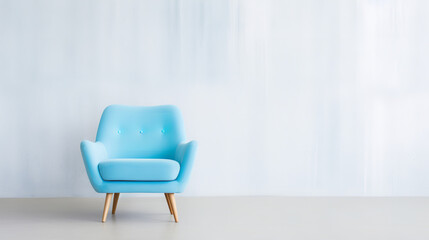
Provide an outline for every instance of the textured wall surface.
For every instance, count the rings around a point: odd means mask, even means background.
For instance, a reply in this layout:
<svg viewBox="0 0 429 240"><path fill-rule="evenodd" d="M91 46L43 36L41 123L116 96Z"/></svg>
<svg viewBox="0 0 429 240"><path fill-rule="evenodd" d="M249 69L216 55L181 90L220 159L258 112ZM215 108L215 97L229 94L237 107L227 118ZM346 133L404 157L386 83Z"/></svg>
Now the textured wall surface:
<svg viewBox="0 0 429 240"><path fill-rule="evenodd" d="M139 105L176 104L183 110L188 138L199 140L199 149L193 174L185 195L351 195L366 196L429 195L429 32L429 5L428 1L392 0L319 1L315 0L241 0L131 0L0 0L0 197L96 196L88 181L79 150L79 142L84 139L93 140L103 108L112 103Z"/></svg>

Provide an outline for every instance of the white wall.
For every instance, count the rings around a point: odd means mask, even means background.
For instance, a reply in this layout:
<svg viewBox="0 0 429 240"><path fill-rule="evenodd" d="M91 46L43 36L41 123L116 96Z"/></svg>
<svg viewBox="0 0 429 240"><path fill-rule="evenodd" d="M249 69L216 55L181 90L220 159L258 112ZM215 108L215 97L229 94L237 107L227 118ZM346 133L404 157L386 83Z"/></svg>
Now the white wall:
<svg viewBox="0 0 429 240"><path fill-rule="evenodd" d="M292 0L285 1L181 0L124 0L0 0L0 197L96 196L88 181L80 154L79 144L82 139L94 140L99 119L103 108L112 103L140 105L176 104L183 110L188 138L198 140L200 144L192 179L184 195L355 195L364 196L429 195L429 35L429 5L427 1L399 0L395 1L365 0L346 1Z"/></svg>

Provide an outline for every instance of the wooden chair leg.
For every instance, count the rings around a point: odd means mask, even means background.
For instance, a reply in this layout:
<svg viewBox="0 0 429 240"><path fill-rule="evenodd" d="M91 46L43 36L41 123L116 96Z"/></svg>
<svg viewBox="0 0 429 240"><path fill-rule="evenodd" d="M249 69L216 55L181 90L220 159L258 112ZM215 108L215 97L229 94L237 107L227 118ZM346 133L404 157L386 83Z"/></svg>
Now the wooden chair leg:
<svg viewBox="0 0 429 240"><path fill-rule="evenodd" d="M107 215L110 205L113 193L106 193L105 204L102 218L102 222L105 222L107 217Z"/></svg>
<svg viewBox="0 0 429 240"><path fill-rule="evenodd" d="M120 193L115 193L114 196L112 211L112 214L115 214L119 198Z"/></svg>
<svg viewBox="0 0 429 240"><path fill-rule="evenodd" d="M164 193L165 199L166 201L167 199L168 209L169 211L170 209L170 214L173 215L173 210L171 210L171 206L170 199L168 197L168 193Z"/></svg>
<svg viewBox="0 0 429 240"><path fill-rule="evenodd" d="M173 213L176 224L178 221L178 215L176 205L174 194L175 193L168 193L168 196L170 203Z"/></svg>

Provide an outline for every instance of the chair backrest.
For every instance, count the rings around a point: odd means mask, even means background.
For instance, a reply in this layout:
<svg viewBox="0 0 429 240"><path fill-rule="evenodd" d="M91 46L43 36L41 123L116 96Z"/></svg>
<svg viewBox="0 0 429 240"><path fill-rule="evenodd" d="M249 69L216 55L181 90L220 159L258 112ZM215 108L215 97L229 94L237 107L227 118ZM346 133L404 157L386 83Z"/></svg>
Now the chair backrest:
<svg viewBox="0 0 429 240"><path fill-rule="evenodd" d="M97 133L96 141L102 142L105 145L109 158L158 158L173 159L178 144L183 141L185 137L182 117L178 108L170 105L145 107L137 106L111 105L106 108L103 113L100 122Z"/></svg>

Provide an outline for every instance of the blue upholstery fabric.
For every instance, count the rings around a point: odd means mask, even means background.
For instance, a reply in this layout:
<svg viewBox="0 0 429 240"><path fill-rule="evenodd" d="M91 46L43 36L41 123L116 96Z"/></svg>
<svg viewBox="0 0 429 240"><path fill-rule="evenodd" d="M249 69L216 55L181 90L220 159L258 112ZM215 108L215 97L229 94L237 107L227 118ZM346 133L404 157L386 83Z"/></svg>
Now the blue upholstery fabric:
<svg viewBox="0 0 429 240"><path fill-rule="evenodd" d="M180 170L180 166L178 162L174 160L164 159L110 159L99 163L98 167L100 172L101 177L105 180L138 181L171 181L176 179Z"/></svg>
<svg viewBox="0 0 429 240"><path fill-rule="evenodd" d="M183 191L188 181L193 164L197 145L196 141L184 142L185 137L182 118L179 110L174 106L160 106L150 107L111 105L105 109L102 115L97 133L96 142L84 140L81 144L81 152L89 179L95 191L102 193L128 193L133 192L137 193L141 192L160 193L178 193ZM117 158L137 158L168 159L176 161L179 165L179 172L176 178L171 181L106 181L101 177L99 169L99 164Z"/></svg>
<svg viewBox="0 0 429 240"><path fill-rule="evenodd" d="M177 108L173 106L141 107L113 105L106 108L103 113L100 122L97 134L96 141L102 142L105 146L110 158L155 158L174 159L175 151L179 143L185 139L181 114Z"/></svg>

